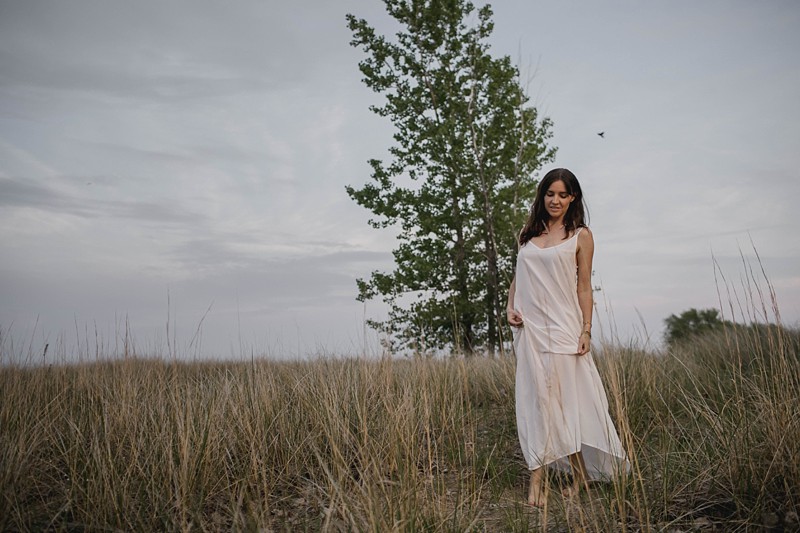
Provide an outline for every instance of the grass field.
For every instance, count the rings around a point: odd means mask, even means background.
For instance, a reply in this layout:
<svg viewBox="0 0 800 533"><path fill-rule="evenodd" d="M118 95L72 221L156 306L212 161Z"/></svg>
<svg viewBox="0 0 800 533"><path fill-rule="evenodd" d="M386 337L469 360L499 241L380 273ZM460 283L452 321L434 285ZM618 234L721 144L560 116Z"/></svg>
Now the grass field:
<svg viewBox="0 0 800 533"><path fill-rule="evenodd" d="M797 530L800 499L800 335L795 331L766 326L733 328L661 354L610 346L595 349L614 419L634 467L630 476L595 486L578 501L564 501L554 490L544 511L532 511L524 505L527 471L518 446L514 417L514 358L379 359L322 359L300 362L175 363L132 357L115 361L31 368L8 366L0 369L0 530L182 530L533 531L537 530L644 531Z"/></svg>

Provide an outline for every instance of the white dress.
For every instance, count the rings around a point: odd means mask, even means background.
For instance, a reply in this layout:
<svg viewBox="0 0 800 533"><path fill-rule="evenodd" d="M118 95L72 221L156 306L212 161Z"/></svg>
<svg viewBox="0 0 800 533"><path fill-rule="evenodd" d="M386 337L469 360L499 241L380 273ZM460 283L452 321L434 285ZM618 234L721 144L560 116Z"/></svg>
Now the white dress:
<svg viewBox="0 0 800 533"><path fill-rule="evenodd" d="M580 227L572 237L548 248L540 248L529 241L520 248L517 259L514 307L523 316L523 327L514 329L514 346L517 359L516 376L516 415L519 438L524 457L530 470L549 464L569 471L568 456L581 450L589 479L594 480L611 477L620 469L627 470L629 466L616 429L609 415L606 395L591 354L577 355L579 337L582 330L582 317L577 296L577 272L576 251Z"/></svg>

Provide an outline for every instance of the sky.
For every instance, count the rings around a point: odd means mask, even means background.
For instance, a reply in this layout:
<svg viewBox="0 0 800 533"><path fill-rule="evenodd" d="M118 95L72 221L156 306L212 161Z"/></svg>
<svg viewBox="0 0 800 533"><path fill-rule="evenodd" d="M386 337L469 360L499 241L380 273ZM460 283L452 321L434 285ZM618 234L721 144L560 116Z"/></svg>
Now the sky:
<svg viewBox="0 0 800 533"><path fill-rule="evenodd" d="M355 279L391 267L396 232L369 228L370 214L346 196L345 185L361 186L369 180L368 158L386 158L393 132L391 124L367 109L383 100L363 85L357 65L364 53L350 46L345 14L366 18L380 33L392 35L398 28L378 0L217 2L180 0L33 2L0 1L0 361L90 358L121 355L126 345L140 355L193 358L297 357L380 353L376 335L365 327L365 319L386 316L381 302L357 303ZM597 309L595 338L658 347L665 317L692 308L721 308L727 319L775 318L768 290L773 287L782 323L795 327L800 321L800 244L796 203L800 196L800 5L792 1L573 2L508 0L495 2L491 54L510 56L520 69L531 103L552 120L556 161L541 170L567 166L580 178L596 243L594 262Z"/></svg>

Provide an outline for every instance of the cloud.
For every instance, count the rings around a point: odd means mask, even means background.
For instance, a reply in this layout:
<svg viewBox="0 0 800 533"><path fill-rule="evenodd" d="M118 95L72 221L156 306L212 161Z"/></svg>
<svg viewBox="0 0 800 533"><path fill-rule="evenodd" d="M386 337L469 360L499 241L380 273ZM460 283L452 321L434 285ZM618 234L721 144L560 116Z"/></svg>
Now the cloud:
<svg viewBox="0 0 800 533"><path fill-rule="evenodd" d="M87 199L61 192L55 188L29 179L9 178L0 178L0 206L12 208L30 208L54 214L67 214L86 218L123 219L135 220L149 224L195 224L204 218L198 214L172 204L167 200L160 202L148 202L133 199L129 200ZM85 186L90 187L93 182L87 181Z"/></svg>
<svg viewBox="0 0 800 533"><path fill-rule="evenodd" d="M291 90L319 80L321 73L352 66L343 12L349 3L314 2L306 8L279 3L241 2L233 9L211 2L178 1L169 3L146 1L130 4L81 1L68 4L43 5L29 2L3 2L0 26L0 61L4 66L0 76L0 87L31 87L64 92L83 92L95 95L166 103L246 92L270 92Z"/></svg>

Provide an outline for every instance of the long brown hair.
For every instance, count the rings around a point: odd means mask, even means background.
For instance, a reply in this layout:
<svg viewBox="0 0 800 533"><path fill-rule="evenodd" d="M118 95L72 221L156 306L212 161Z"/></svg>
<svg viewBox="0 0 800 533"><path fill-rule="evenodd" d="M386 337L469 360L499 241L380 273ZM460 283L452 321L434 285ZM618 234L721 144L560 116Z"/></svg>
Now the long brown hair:
<svg viewBox="0 0 800 533"><path fill-rule="evenodd" d="M564 218L565 239L578 228L585 227L588 220L588 210L585 205L581 188L576 176L566 168L557 168L548 172L543 178L538 185L533 204L528 218L519 235L519 245L522 246L532 238L540 235L547 230L547 223L550 217L544 205L546 193L555 181L563 182L568 194L574 196L574 200L570 203Z"/></svg>

